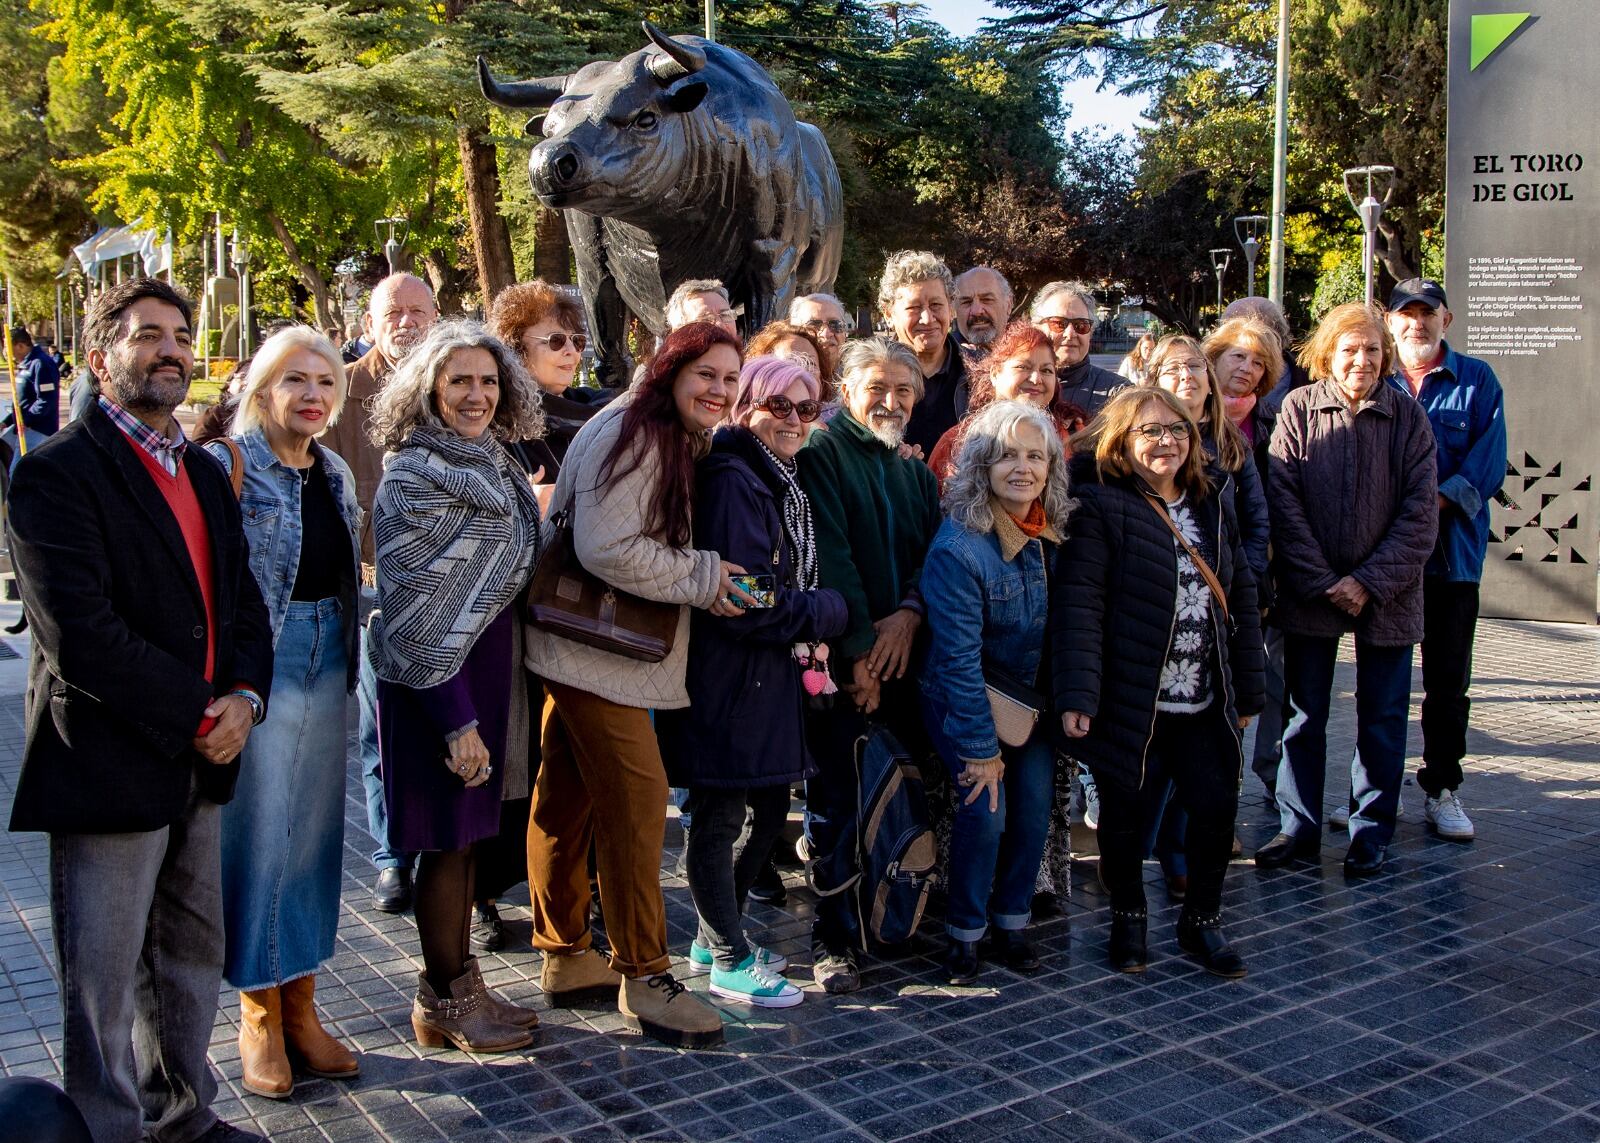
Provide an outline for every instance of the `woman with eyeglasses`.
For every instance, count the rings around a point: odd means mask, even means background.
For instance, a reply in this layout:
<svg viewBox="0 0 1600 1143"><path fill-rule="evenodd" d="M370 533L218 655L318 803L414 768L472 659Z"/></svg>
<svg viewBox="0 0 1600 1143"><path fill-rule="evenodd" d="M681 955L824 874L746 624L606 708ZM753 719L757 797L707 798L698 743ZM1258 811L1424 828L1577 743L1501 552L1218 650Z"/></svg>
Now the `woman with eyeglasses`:
<svg viewBox="0 0 1600 1143"><path fill-rule="evenodd" d="M688 708L657 712L657 726L669 779L687 790L694 823L687 847L687 877L699 920L689 959L691 972L710 972L712 995L758 1007L788 1007L801 1002L804 993L782 977L787 962L781 955L750 944L740 929L746 898L787 818L791 786L816 772L806 746L803 719L808 693L823 693L828 678L825 640L843 632L848 612L840 593L818 586L818 560L809 500L796 479L794 458L818 423L820 382L803 368L768 355L744 362L729 424L716 432L710 453L697 467L694 513L696 542L756 575L759 605L726 617L702 610L692 617L687 674Z"/></svg>
<svg viewBox="0 0 1600 1143"><path fill-rule="evenodd" d="M954 473L956 460L972 419L988 405L996 401L1020 400L1048 414L1060 441L1064 444L1090 419L1083 409L1059 397L1054 345L1047 334L1022 320L1010 324L993 344L985 360L969 366L970 392L967 416L939 439L927 461L943 492L945 480Z"/></svg>
<svg viewBox="0 0 1600 1143"><path fill-rule="evenodd" d="M530 474L544 467L543 483L554 483L573 436L615 393L585 388L573 384L587 344L580 305L561 289L538 280L513 285L496 297L487 323L496 336L518 353L529 373L541 391L547 431L543 442L528 442L529 448L512 450Z"/></svg>
<svg viewBox="0 0 1600 1143"><path fill-rule="evenodd" d="M1140 387L1118 391L1075 442L1080 448L1070 468L1077 504L1058 562L1050 629L1054 702L1073 753L1094 774L1099 792L1098 836L1102 876L1111 898L1110 966L1118 972L1141 973L1147 965L1147 911L1142 872L1145 824L1171 780L1189 819L1184 845L1189 861L1189 885L1177 926L1178 944L1213 975L1244 976L1245 964L1221 931L1221 892L1230 853L1242 758L1242 724L1261 709L1263 660L1254 581L1246 562L1235 517L1231 474L1206 464L1196 422L1180 399L1161 389Z"/></svg>

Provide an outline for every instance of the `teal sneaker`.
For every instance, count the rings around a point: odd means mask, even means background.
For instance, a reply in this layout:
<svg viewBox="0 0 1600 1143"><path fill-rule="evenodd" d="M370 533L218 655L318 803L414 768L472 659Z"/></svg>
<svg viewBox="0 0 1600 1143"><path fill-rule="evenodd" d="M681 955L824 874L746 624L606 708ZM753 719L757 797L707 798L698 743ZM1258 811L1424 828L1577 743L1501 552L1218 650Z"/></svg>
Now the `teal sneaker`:
<svg viewBox="0 0 1600 1143"><path fill-rule="evenodd" d="M696 940L691 945L688 960L688 969L691 975L703 975L712 971L714 963L712 953ZM786 971L788 964L786 956L758 946L751 946L753 956L756 962L772 973L780 974Z"/></svg>
<svg viewBox="0 0 1600 1143"><path fill-rule="evenodd" d="M796 986L756 961L756 953L751 953L737 969L730 971L712 968L709 991L716 996L765 1008L787 1008L800 1004L805 994Z"/></svg>

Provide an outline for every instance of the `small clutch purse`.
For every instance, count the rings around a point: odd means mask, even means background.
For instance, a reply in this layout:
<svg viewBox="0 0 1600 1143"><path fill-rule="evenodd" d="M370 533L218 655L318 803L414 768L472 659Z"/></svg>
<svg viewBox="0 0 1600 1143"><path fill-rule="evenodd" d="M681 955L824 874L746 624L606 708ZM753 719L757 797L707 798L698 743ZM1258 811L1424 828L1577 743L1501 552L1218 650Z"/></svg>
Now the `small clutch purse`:
<svg viewBox="0 0 1600 1143"><path fill-rule="evenodd" d="M1030 740L1039 721L1044 704L1042 696L1035 690L989 667L985 672L986 691L997 736L1002 744L1014 747L1022 747Z"/></svg>

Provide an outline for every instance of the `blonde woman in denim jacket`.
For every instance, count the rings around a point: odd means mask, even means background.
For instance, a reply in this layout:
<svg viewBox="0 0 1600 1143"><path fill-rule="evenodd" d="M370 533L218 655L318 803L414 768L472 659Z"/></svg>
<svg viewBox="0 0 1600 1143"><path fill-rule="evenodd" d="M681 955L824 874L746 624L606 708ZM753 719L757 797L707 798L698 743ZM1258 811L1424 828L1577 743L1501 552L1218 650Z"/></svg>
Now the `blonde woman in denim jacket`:
<svg viewBox="0 0 1600 1143"><path fill-rule="evenodd" d="M351 471L340 457L315 442L342 410L348 386L338 353L324 335L296 326L269 337L254 360L229 437L204 446L227 467L238 491L252 570L268 608L274 645L274 699L271 712L246 744L235 799L222 810L222 855L226 979L240 990L242 1086L261 1097L285 1098L292 1093L294 1067L321 1078L352 1078L360 1072L356 1057L322 1028L314 1007L315 972L333 953L338 916L344 817L346 702L355 682L356 608L360 516Z"/></svg>

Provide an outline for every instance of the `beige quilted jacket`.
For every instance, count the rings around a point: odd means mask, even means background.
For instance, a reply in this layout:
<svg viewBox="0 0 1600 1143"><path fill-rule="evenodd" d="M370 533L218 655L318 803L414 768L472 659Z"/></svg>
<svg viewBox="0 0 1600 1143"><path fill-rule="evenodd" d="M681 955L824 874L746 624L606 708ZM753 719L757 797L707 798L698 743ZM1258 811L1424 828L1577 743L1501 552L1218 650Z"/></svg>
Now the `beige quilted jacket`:
<svg viewBox="0 0 1600 1143"><path fill-rule="evenodd" d="M619 466L601 487L598 474L619 433L625 404L618 400L587 422L571 443L551 501L551 515L572 504L576 553L585 567L602 581L642 597L681 605L672 652L660 663L642 662L567 640L530 625L525 635L525 664L543 679L572 686L621 705L651 709L674 709L689 706L685 677L690 630L688 607L709 607L719 593L721 560L716 552L671 548L642 532L659 467L651 455L634 467Z"/></svg>

